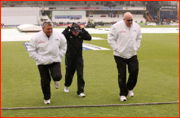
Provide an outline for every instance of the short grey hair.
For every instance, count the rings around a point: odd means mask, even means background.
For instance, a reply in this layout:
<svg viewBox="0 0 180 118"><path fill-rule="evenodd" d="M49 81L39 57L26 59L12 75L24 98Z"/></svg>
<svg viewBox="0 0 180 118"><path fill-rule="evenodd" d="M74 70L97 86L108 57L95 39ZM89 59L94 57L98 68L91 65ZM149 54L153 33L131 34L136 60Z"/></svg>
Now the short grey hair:
<svg viewBox="0 0 180 118"><path fill-rule="evenodd" d="M47 20L44 22L42 27L46 27L46 25L48 25L53 26L53 22L49 20Z"/></svg>

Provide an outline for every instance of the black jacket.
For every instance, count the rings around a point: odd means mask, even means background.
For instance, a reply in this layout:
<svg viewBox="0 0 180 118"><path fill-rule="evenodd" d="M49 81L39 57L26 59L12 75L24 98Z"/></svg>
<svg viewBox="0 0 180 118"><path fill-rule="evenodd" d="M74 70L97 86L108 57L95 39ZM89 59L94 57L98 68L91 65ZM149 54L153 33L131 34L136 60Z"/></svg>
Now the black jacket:
<svg viewBox="0 0 180 118"><path fill-rule="evenodd" d="M82 57L82 51L83 47L82 46L83 40L87 40L90 41L91 39L91 35L83 28L81 29L78 36L73 35L71 31L69 31L70 27L69 26L62 32L66 38L67 42L67 49L66 56L72 58Z"/></svg>

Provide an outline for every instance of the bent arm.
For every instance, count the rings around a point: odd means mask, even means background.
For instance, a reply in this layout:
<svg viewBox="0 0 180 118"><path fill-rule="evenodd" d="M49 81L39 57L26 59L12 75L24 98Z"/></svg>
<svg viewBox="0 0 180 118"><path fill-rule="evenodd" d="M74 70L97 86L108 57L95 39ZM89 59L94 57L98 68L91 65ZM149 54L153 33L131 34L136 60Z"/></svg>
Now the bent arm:
<svg viewBox="0 0 180 118"><path fill-rule="evenodd" d="M141 28L139 28L139 30L136 41L137 47L137 49L139 49L142 37L141 30Z"/></svg>
<svg viewBox="0 0 180 118"><path fill-rule="evenodd" d="M61 38L61 40L59 49L60 51L59 52L60 58L64 58L63 57L66 52L67 48L67 44L66 39L62 33Z"/></svg>
<svg viewBox="0 0 180 118"><path fill-rule="evenodd" d="M117 35L117 33L115 32L117 32L115 27L113 26L112 26L108 34L108 36L107 40L110 45L115 52L118 48L116 41Z"/></svg>
<svg viewBox="0 0 180 118"><path fill-rule="evenodd" d="M69 25L66 29L65 27L65 30L61 33L64 34L65 38L66 37L69 31L70 27Z"/></svg>
<svg viewBox="0 0 180 118"><path fill-rule="evenodd" d="M90 41L92 38L90 34L83 28L82 27L83 39L86 40Z"/></svg>
<svg viewBox="0 0 180 118"><path fill-rule="evenodd" d="M30 57L34 59L36 61L37 61L41 58L40 57L38 54L36 46L36 43L34 39L30 39L32 40L28 43L27 48L28 53Z"/></svg>

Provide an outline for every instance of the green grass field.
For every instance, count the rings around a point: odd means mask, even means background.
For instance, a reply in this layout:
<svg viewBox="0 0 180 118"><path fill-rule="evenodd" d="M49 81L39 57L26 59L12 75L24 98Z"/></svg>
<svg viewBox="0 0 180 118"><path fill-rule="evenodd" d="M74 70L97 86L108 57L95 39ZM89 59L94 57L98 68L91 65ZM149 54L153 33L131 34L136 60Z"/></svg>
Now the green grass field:
<svg viewBox="0 0 180 118"><path fill-rule="evenodd" d="M44 105L43 101L43 97L40 85L40 78L37 67L34 60L30 58L22 42L1 42L1 108L22 107L54 106L79 105L92 105L115 104L147 103L158 102L168 102L179 101L179 34L142 34L143 38L138 53L139 64L140 68L138 81L137 85L133 91L135 95L133 98L127 97L127 101L122 103L119 99L119 93L116 64L115 63L112 50L103 50L99 51L87 50L83 52L84 63L85 67L84 68L85 90L86 98L78 98L76 94L77 88L77 78L76 73L69 93L64 93L63 88L64 90L65 62L63 57L62 68L61 66L63 77L60 83L60 89L55 89L51 80L51 91L52 93L50 105ZM46 109L12 110L1 110L1 116L4 117L179 117L179 104L164 104L162 105L127 106L101 107L66 108ZM106 40L94 40L86 43L88 43L108 48L110 47ZM93 34L92 37L100 37L107 39L107 34Z"/></svg>

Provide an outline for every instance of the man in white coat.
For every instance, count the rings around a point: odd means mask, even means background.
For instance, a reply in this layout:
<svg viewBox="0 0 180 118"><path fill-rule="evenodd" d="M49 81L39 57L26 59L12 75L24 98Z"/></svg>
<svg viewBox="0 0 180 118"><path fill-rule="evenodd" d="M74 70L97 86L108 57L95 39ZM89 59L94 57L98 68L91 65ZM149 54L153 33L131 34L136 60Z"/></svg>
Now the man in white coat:
<svg viewBox="0 0 180 118"><path fill-rule="evenodd" d="M124 16L123 20L118 22L113 25L112 26L108 34L108 42L112 48L114 52L114 58L117 65L118 75L118 82L120 90L120 101L126 101L127 99L127 95L133 97L134 95L133 91L132 91L135 86L137 82L139 67L139 65L136 52L137 52L140 46L141 38L142 40L141 30L140 26L137 23L133 22L133 17L131 13L130 12L126 12L124 15ZM126 82L126 64L128 67L129 77L127 83Z"/></svg>
<svg viewBox="0 0 180 118"><path fill-rule="evenodd" d="M53 24L51 21L47 21L43 23L42 30L33 36L31 40L27 46L27 50L31 58L33 58L36 62L36 64L38 67L41 79L41 86L44 97L44 104L50 104L50 99L51 95L50 86L51 76L54 81L54 86L57 90L59 87L59 81L60 81L62 77L61 70L61 59L64 55L66 52L67 47L66 40L64 36L64 35L57 31L53 30Z"/></svg>

